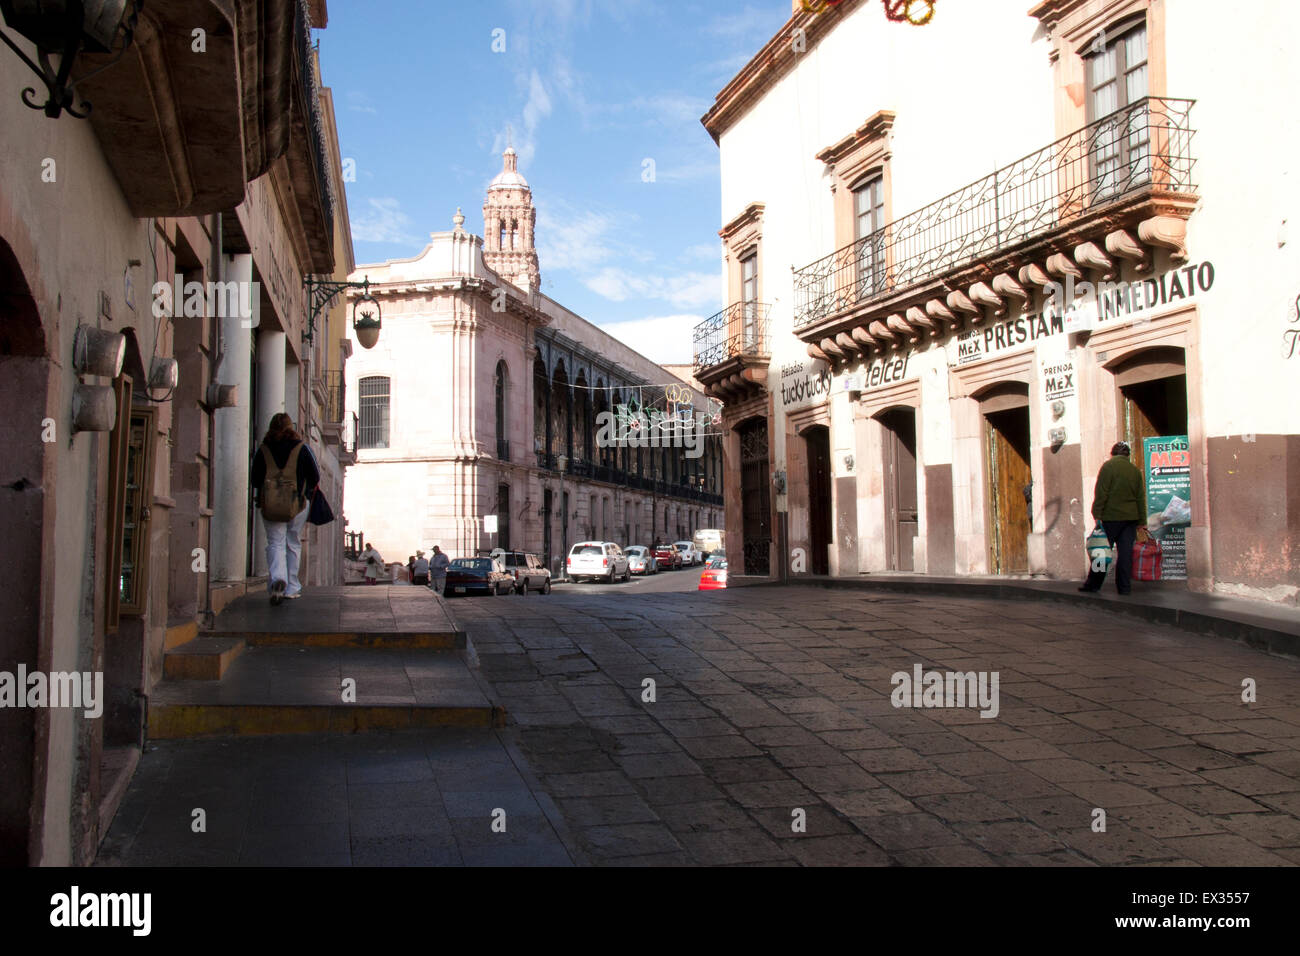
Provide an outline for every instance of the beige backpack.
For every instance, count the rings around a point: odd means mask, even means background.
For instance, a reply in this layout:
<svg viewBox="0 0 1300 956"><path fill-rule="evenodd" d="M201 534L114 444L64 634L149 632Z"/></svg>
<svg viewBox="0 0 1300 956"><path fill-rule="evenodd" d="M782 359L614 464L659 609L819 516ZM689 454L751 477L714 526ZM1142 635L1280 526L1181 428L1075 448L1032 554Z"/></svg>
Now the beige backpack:
<svg viewBox="0 0 1300 956"><path fill-rule="evenodd" d="M269 448L264 444L261 449L266 463L266 474L260 492L261 513L266 521L289 522L305 508L305 500L298 492L297 463L302 446L300 442L291 452L283 468L278 468Z"/></svg>

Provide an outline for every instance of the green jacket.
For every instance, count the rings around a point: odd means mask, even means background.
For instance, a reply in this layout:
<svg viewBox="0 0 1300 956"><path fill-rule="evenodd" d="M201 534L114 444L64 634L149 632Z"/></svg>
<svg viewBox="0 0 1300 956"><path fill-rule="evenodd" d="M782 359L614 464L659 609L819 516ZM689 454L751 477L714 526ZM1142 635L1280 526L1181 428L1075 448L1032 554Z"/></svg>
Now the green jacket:
<svg viewBox="0 0 1300 956"><path fill-rule="evenodd" d="M1145 489L1141 472L1127 457L1117 455L1111 457L1100 469L1095 486L1092 514L1095 519L1105 521L1123 521L1130 520L1145 522L1147 518Z"/></svg>

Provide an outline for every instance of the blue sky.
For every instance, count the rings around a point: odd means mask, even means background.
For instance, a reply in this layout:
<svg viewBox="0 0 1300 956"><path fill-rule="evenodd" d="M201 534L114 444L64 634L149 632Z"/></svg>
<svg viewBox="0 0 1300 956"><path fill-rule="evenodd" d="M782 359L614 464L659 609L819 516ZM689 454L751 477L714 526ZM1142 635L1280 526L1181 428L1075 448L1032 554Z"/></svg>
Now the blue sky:
<svg viewBox="0 0 1300 956"><path fill-rule="evenodd" d="M457 205L463 207L467 229L481 235L485 186L499 170L508 126L538 207L537 236L544 292L660 362L691 361L690 327L720 309L719 153L699 121L720 89L789 17L789 0L491 0L330 0L328 29L318 32L324 83L333 89L342 155L356 161L356 181L346 185L357 261L367 263L414 255L424 247L430 232L448 230ZM505 52L493 52L494 30L504 30ZM642 181L645 159L653 159L655 180Z"/></svg>

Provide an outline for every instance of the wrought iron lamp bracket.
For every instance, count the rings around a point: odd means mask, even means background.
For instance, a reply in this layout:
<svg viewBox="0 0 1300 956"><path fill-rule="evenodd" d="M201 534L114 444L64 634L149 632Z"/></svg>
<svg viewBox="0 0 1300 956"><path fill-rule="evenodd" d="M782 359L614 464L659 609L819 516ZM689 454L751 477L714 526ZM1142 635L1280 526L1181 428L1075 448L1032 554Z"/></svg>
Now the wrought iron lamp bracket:
<svg viewBox="0 0 1300 956"><path fill-rule="evenodd" d="M369 282L368 277L361 282L342 281L330 279L324 279L309 275L303 279L308 298L308 322L303 334L304 341L309 344L313 342L316 321L322 310L330 306L339 295L349 289L363 289L363 297L369 296Z"/></svg>

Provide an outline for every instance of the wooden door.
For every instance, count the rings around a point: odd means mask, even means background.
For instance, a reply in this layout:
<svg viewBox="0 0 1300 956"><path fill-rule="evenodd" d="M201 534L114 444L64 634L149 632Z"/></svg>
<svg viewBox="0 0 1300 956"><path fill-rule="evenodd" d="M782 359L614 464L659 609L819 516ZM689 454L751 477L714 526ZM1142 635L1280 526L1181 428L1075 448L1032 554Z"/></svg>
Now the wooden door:
<svg viewBox="0 0 1300 956"><path fill-rule="evenodd" d="M990 567L994 574L1026 573L1028 569L1028 537L1031 531L1030 507L1025 493L1032 480L1030 465L1029 414L1027 406L987 414L985 427L990 500Z"/></svg>
<svg viewBox="0 0 1300 956"><path fill-rule="evenodd" d="M815 426L805 433L806 452L807 458L811 556L810 569L814 575L829 575L829 546L831 542L832 523L831 516L831 474L829 430L826 426Z"/></svg>
<svg viewBox="0 0 1300 956"><path fill-rule="evenodd" d="M914 571L913 542L918 532L918 500L916 464L915 410L909 409L892 409L879 417L884 430L882 436L883 470L885 481L886 531L886 553L887 567L891 570Z"/></svg>
<svg viewBox="0 0 1300 956"><path fill-rule="evenodd" d="M770 546L772 538L769 489L770 473L768 458L768 430L766 420L756 420L744 425L740 431L741 465L741 490L743 553L743 569L745 574L766 575L770 573Z"/></svg>

